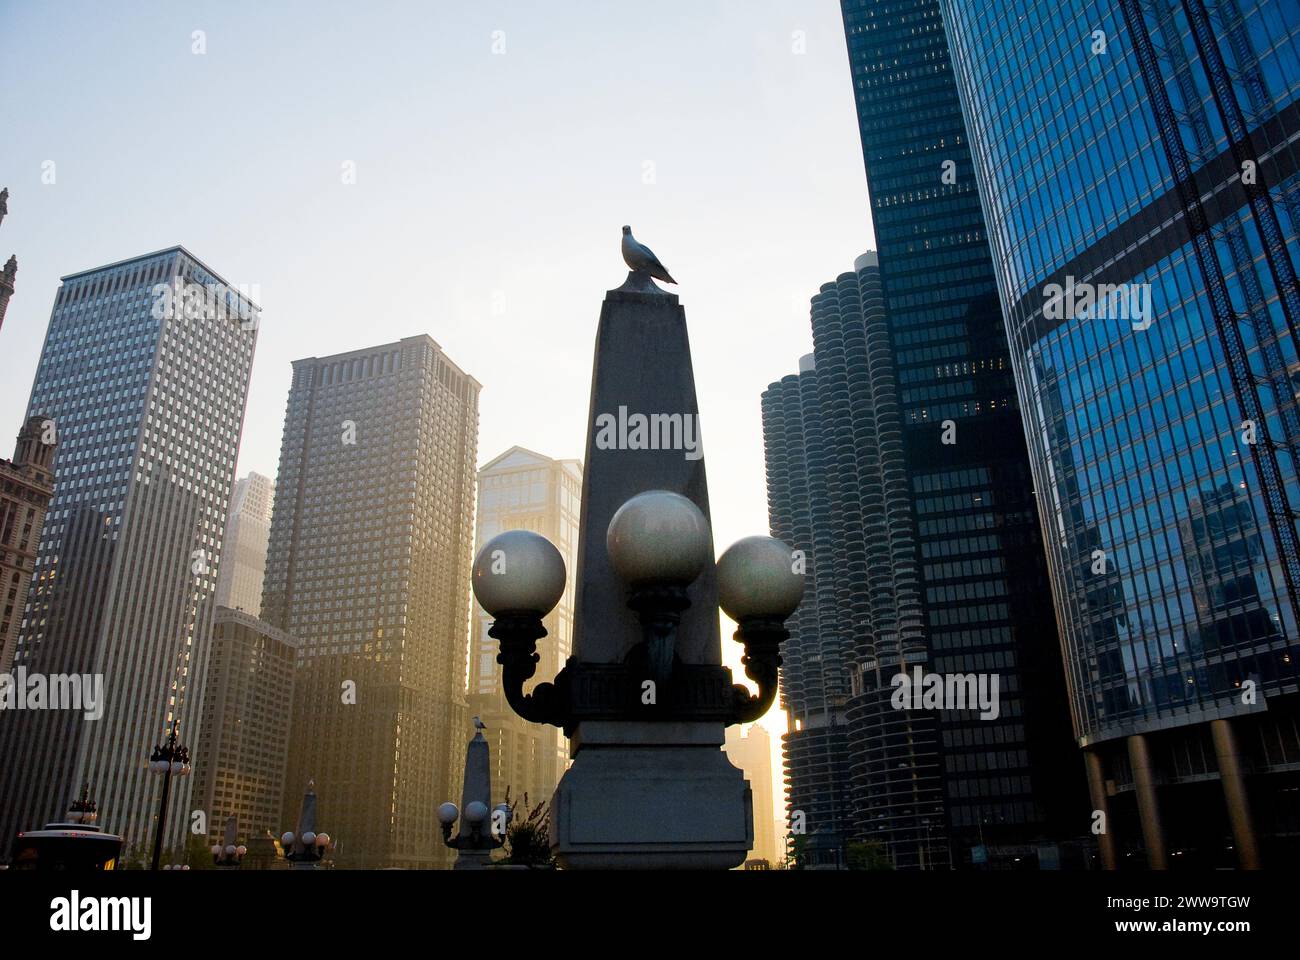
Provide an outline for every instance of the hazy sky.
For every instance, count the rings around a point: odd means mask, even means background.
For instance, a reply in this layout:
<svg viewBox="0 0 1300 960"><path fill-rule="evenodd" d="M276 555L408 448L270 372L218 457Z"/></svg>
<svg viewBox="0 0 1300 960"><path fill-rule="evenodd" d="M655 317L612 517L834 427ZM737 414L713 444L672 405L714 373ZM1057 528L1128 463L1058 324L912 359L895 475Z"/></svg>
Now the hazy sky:
<svg viewBox="0 0 1300 960"><path fill-rule="evenodd" d="M677 278L690 329L717 549L767 526L759 393L811 350L807 300L872 244L871 221L837 0L713 0L494 2L37 3L0 0L0 184L10 187L10 213L0 230L0 258L19 256L17 288L0 335L0 436L18 432L60 276L180 243L234 284L257 285L264 309L238 469L275 476L291 361L428 333L481 384L480 463L517 443L553 457L582 457L594 335L603 292L623 282L619 226L628 222ZM779 734L784 718L773 712L764 724ZM344 164L354 164L356 183L344 184ZM199 30L207 52L193 52ZM54 184L41 180L53 160Z"/></svg>

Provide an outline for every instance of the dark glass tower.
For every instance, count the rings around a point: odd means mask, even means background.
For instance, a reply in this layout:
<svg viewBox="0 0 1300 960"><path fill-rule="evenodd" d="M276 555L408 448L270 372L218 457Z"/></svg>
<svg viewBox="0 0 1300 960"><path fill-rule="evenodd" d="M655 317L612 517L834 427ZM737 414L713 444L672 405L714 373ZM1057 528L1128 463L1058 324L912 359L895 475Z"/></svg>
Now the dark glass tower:
<svg viewBox="0 0 1300 960"><path fill-rule="evenodd" d="M850 415L865 529L882 513L889 535L868 534L864 541L880 545L864 558L868 606L852 607L854 651L849 704L858 836L884 838L896 865L930 867L987 862L992 866L1056 865L1060 841L1088 836L1083 778L1069 758L1070 739L1060 652L1030 471L990 254L937 0L841 0L879 258L878 282L856 270L813 300L814 342L834 311L859 316L867 331L843 334ZM893 679L918 667L930 673L997 675L1001 697L998 717L983 720L977 710L894 710Z"/></svg>
<svg viewBox="0 0 1300 960"><path fill-rule="evenodd" d="M1300 826L1297 587L1300 580L1297 383L1300 318L1300 8L1291 0L1121 0L1117 2L948 2L942 4L994 249L997 277L1039 499L1049 533L1048 558L1064 644L1075 733L1085 752L1095 807L1111 814L1103 852L1110 861L1246 867L1295 856ZM1064 309L1054 286L1106 296L1090 309Z"/></svg>

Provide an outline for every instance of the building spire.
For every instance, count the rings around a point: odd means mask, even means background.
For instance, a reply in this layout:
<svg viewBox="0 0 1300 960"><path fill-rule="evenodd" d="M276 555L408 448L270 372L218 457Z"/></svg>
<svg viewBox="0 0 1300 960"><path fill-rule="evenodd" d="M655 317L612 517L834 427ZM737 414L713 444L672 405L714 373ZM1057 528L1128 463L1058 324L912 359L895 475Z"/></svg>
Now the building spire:
<svg viewBox="0 0 1300 960"><path fill-rule="evenodd" d="M14 292L17 267L16 255L11 255L5 264L0 279L0 327L2 327L10 298ZM0 225L8 212L8 200L9 192L7 187L0 189Z"/></svg>

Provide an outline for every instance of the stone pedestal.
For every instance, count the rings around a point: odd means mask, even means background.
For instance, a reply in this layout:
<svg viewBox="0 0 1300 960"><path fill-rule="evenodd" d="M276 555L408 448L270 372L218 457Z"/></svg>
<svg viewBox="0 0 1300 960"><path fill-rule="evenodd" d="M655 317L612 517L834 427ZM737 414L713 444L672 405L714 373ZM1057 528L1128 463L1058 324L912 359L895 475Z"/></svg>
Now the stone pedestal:
<svg viewBox="0 0 1300 960"><path fill-rule="evenodd" d="M581 742L575 744L574 763L560 781L551 803L550 835L552 849L560 866L567 869L729 869L743 863L753 843L752 797L749 783L722 751L723 727L720 723L653 723L605 721L586 724Z"/></svg>

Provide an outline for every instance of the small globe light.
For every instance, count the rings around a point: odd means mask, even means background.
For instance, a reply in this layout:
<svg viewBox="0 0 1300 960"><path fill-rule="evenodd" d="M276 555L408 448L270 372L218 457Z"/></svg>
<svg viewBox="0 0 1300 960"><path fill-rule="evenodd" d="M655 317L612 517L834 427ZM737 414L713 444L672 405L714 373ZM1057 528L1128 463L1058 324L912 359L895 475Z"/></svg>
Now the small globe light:
<svg viewBox="0 0 1300 960"><path fill-rule="evenodd" d="M465 813L465 818L468 823L473 824L480 824L488 817L488 807L482 801L473 801L466 806Z"/></svg>
<svg viewBox="0 0 1300 960"><path fill-rule="evenodd" d="M294 833L291 831L287 831L281 835L281 844L286 847L287 847L293 844L295 837Z"/></svg>
<svg viewBox="0 0 1300 960"><path fill-rule="evenodd" d="M229 844L225 846L224 851L227 856L233 856L236 852L237 849L235 844Z"/></svg>
<svg viewBox="0 0 1300 960"><path fill-rule="evenodd" d="M178 867L183 871L187 871L191 869L190 865L186 864Z"/></svg>
<svg viewBox="0 0 1300 960"><path fill-rule="evenodd" d="M172 865L170 864L164 864L162 868L162 870L167 871L172 869Z"/></svg>
<svg viewBox="0 0 1300 960"><path fill-rule="evenodd" d="M451 824L455 822L459 815L459 810L455 803L446 802L437 807L437 815L440 822L445 825Z"/></svg>
<svg viewBox="0 0 1300 960"><path fill-rule="evenodd" d="M541 535L525 530L511 530L494 537L480 551L473 565L472 583L475 596L481 606L493 617L508 613L534 613L543 617L552 610L564 592L566 573L564 561L557 548Z"/></svg>
<svg viewBox="0 0 1300 960"><path fill-rule="evenodd" d="M305 831L301 837L301 841L304 846L309 847L315 845L316 835L313 831Z"/></svg>
<svg viewBox="0 0 1300 960"><path fill-rule="evenodd" d="M239 857L243 857L247 852L247 847L244 845L240 845L236 847L236 853Z"/></svg>
<svg viewBox="0 0 1300 960"><path fill-rule="evenodd" d="M316 839L317 847L326 848L330 845L331 839L327 833L318 833Z"/></svg>
<svg viewBox="0 0 1300 960"><path fill-rule="evenodd" d="M215 856L219 856L223 850L219 844L213 844L209 851Z"/></svg>
<svg viewBox="0 0 1300 960"><path fill-rule="evenodd" d="M669 491L653 490L636 495L623 504L612 517L607 532L607 551L617 573L628 584L660 583L686 585L694 581L709 561L711 550L711 533L708 522L700 509L687 497Z"/></svg>
<svg viewBox="0 0 1300 960"><path fill-rule="evenodd" d="M767 536L751 536L739 540L724 552L717 565L718 602L726 614L738 622L760 618L785 621L798 607L804 592L804 574L799 572L793 550L784 542Z"/></svg>

